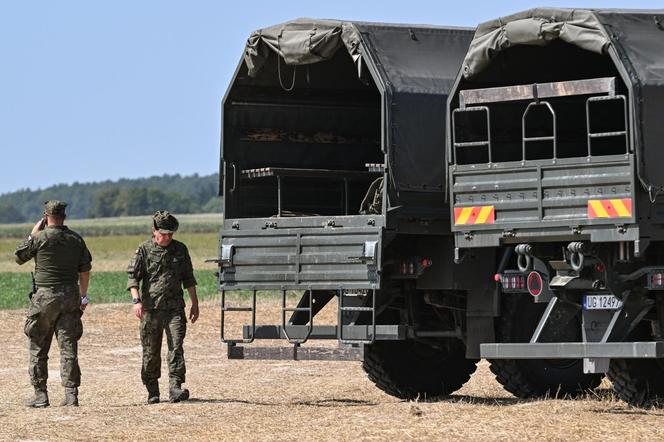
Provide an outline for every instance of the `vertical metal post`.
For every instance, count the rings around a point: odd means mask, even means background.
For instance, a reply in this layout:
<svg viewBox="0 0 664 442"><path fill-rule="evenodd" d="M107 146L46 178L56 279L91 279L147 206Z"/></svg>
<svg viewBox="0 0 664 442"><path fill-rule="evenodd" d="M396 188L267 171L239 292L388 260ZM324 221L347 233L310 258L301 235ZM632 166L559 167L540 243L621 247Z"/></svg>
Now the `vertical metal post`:
<svg viewBox="0 0 664 442"><path fill-rule="evenodd" d="M586 104L586 117L587 139L587 157L589 161L591 157L591 132L590 109L590 100L588 99L585 104Z"/></svg>
<svg viewBox="0 0 664 442"><path fill-rule="evenodd" d="M376 289L372 289L372 305L371 309L372 323L372 334L371 339L369 343L373 343L375 341L376 337Z"/></svg>
<svg viewBox="0 0 664 442"><path fill-rule="evenodd" d="M251 314L252 312L252 330L249 342L253 342L255 338L256 326L256 307L257 291L253 289L252 309Z"/></svg>
<svg viewBox="0 0 664 442"><path fill-rule="evenodd" d="M486 116L487 132L487 140L488 160L489 164L493 163L492 158L491 134L491 128L489 110L487 106L485 109Z"/></svg>
<svg viewBox="0 0 664 442"><path fill-rule="evenodd" d="M282 289L282 296L281 317L281 321L282 329L285 335L288 336L287 332L286 331L286 296L287 291L284 289Z"/></svg>
<svg viewBox="0 0 664 442"><path fill-rule="evenodd" d="M624 153L628 154L630 150L629 148L630 146L628 132L629 134L629 127L627 102L624 96L620 96L622 99L623 103L624 121L625 143L626 147L626 152Z"/></svg>
<svg viewBox="0 0 664 442"><path fill-rule="evenodd" d="M348 178L344 178L343 180L344 188L344 211L345 215L349 215L349 185Z"/></svg>
<svg viewBox="0 0 664 442"><path fill-rule="evenodd" d="M225 331L224 333L225 327L225 293L226 291L222 289L221 292L221 331L220 329L221 335L221 337L222 343L225 339Z"/></svg>
<svg viewBox="0 0 664 442"><path fill-rule="evenodd" d="M552 127L553 125L553 159L556 160L557 158L557 116L554 110L551 105L547 102L545 102L546 105L552 114L553 122Z"/></svg>
<svg viewBox="0 0 664 442"><path fill-rule="evenodd" d="M337 290L338 300L338 329L337 336L339 341L343 341L343 313L344 309L343 300L344 297L342 288Z"/></svg>
<svg viewBox="0 0 664 442"><path fill-rule="evenodd" d="M281 176L277 176L277 182L278 202L278 210L277 215L279 218L282 214L282 178Z"/></svg>

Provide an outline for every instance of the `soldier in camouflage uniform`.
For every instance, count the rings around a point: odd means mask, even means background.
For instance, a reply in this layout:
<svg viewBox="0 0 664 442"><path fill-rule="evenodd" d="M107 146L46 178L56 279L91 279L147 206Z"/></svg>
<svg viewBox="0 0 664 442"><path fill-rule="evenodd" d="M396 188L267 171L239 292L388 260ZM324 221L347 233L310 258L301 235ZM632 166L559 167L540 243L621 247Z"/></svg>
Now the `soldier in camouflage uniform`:
<svg viewBox="0 0 664 442"><path fill-rule="evenodd" d="M169 398L172 403L189 399L189 391L182 388L186 372L183 345L187 325L183 288L187 289L192 303L189 316L192 323L197 320L199 313L196 286L191 260L187 247L182 243L172 238L179 225L177 219L167 211L160 210L153 215L153 237L139 246L130 262L128 269L128 288L131 292L135 315L140 319L140 331L143 354L141 378L148 391L148 404L158 403L160 399L158 380L160 376L162 336L165 330L168 348L169 386Z"/></svg>
<svg viewBox="0 0 664 442"><path fill-rule="evenodd" d="M47 367L48 355L54 333L60 349L61 370L61 381L65 389L65 397L61 405L66 406L78 406L78 388L80 384L80 371L77 354L79 340L83 332L81 316L88 302L87 293L91 267L91 255L81 236L64 226L66 203L59 201L47 201L45 205L44 218L37 222L29 236L16 248L15 257L17 264L24 264L34 257L35 263L35 281L37 289L33 295L24 330L30 341L29 348L30 357L29 372L35 393L26 405L37 408L47 407L49 403L47 389L48 367Z"/></svg>

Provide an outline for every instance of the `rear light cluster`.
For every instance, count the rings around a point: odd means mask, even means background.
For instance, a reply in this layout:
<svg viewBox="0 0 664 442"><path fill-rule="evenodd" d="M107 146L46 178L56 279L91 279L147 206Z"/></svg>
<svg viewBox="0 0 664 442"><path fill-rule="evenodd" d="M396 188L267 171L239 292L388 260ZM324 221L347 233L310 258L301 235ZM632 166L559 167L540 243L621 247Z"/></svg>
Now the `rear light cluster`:
<svg viewBox="0 0 664 442"><path fill-rule="evenodd" d="M647 281L648 285L647 288L651 290L664 290L664 269L657 269L649 272Z"/></svg>
<svg viewBox="0 0 664 442"><path fill-rule="evenodd" d="M527 292L526 279L525 275L518 271L514 270L507 270L502 274L496 274L494 279L501 284L503 292Z"/></svg>
<svg viewBox="0 0 664 442"><path fill-rule="evenodd" d="M432 265L432 260L427 258L413 257L406 260L401 261L399 265L399 271L400 275L405 276L419 276L424 270Z"/></svg>

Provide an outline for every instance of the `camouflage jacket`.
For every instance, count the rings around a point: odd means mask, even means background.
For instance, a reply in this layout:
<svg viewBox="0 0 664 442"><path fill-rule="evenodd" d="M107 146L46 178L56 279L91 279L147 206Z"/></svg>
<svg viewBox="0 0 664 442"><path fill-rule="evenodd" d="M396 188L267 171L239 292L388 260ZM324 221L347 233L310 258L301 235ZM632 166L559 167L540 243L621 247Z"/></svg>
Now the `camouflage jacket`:
<svg viewBox="0 0 664 442"><path fill-rule="evenodd" d="M142 302L145 309L175 309L184 307L183 288L188 288L196 285L197 283L194 277L192 263L187 247L181 242L174 240L166 247L159 246L151 239L142 243L135 252L128 266L128 280L127 289L140 288Z"/></svg>
<svg viewBox="0 0 664 442"><path fill-rule="evenodd" d="M79 272L87 272L91 270L92 257L82 237L62 224L57 226L48 226L33 237L30 236L19 244L15 252L15 259L18 264L24 264L34 257L35 261L35 276L36 284L41 287L78 284Z"/></svg>

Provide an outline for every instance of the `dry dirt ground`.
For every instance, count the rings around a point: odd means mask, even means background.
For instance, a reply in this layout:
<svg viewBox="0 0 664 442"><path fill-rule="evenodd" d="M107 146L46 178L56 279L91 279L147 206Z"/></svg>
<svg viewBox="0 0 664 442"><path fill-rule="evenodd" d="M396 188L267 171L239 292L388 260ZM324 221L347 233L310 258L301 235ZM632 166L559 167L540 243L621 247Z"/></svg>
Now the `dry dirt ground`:
<svg viewBox="0 0 664 442"><path fill-rule="evenodd" d="M84 317L85 334L81 342L80 360L83 376L79 408L57 407L63 393L59 383L57 345L51 350L50 392L52 407L35 411L22 405L31 392L27 372L27 341L22 333L23 311L0 311L0 340L5 348L0 364L0 440L308 440L597 440L664 440L664 410L643 410L631 408L613 398L604 384L597 396L574 400L523 401L514 399L497 384L484 361L464 388L449 398L436 402L406 402L384 394L369 381L357 362L229 361L219 340L219 305L210 302L203 304L201 319L190 327L185 346L188 369L187 387L192 391L192 401L176 404L145 405L146 395L139 377L140 351L136 319L132 317L130 305L92 305ZM279 314L276 302L268 301L258 305L267 316L259 316L259 323L276 323ZM162 395L167 383L167 376L162 378Z"/></svg>

